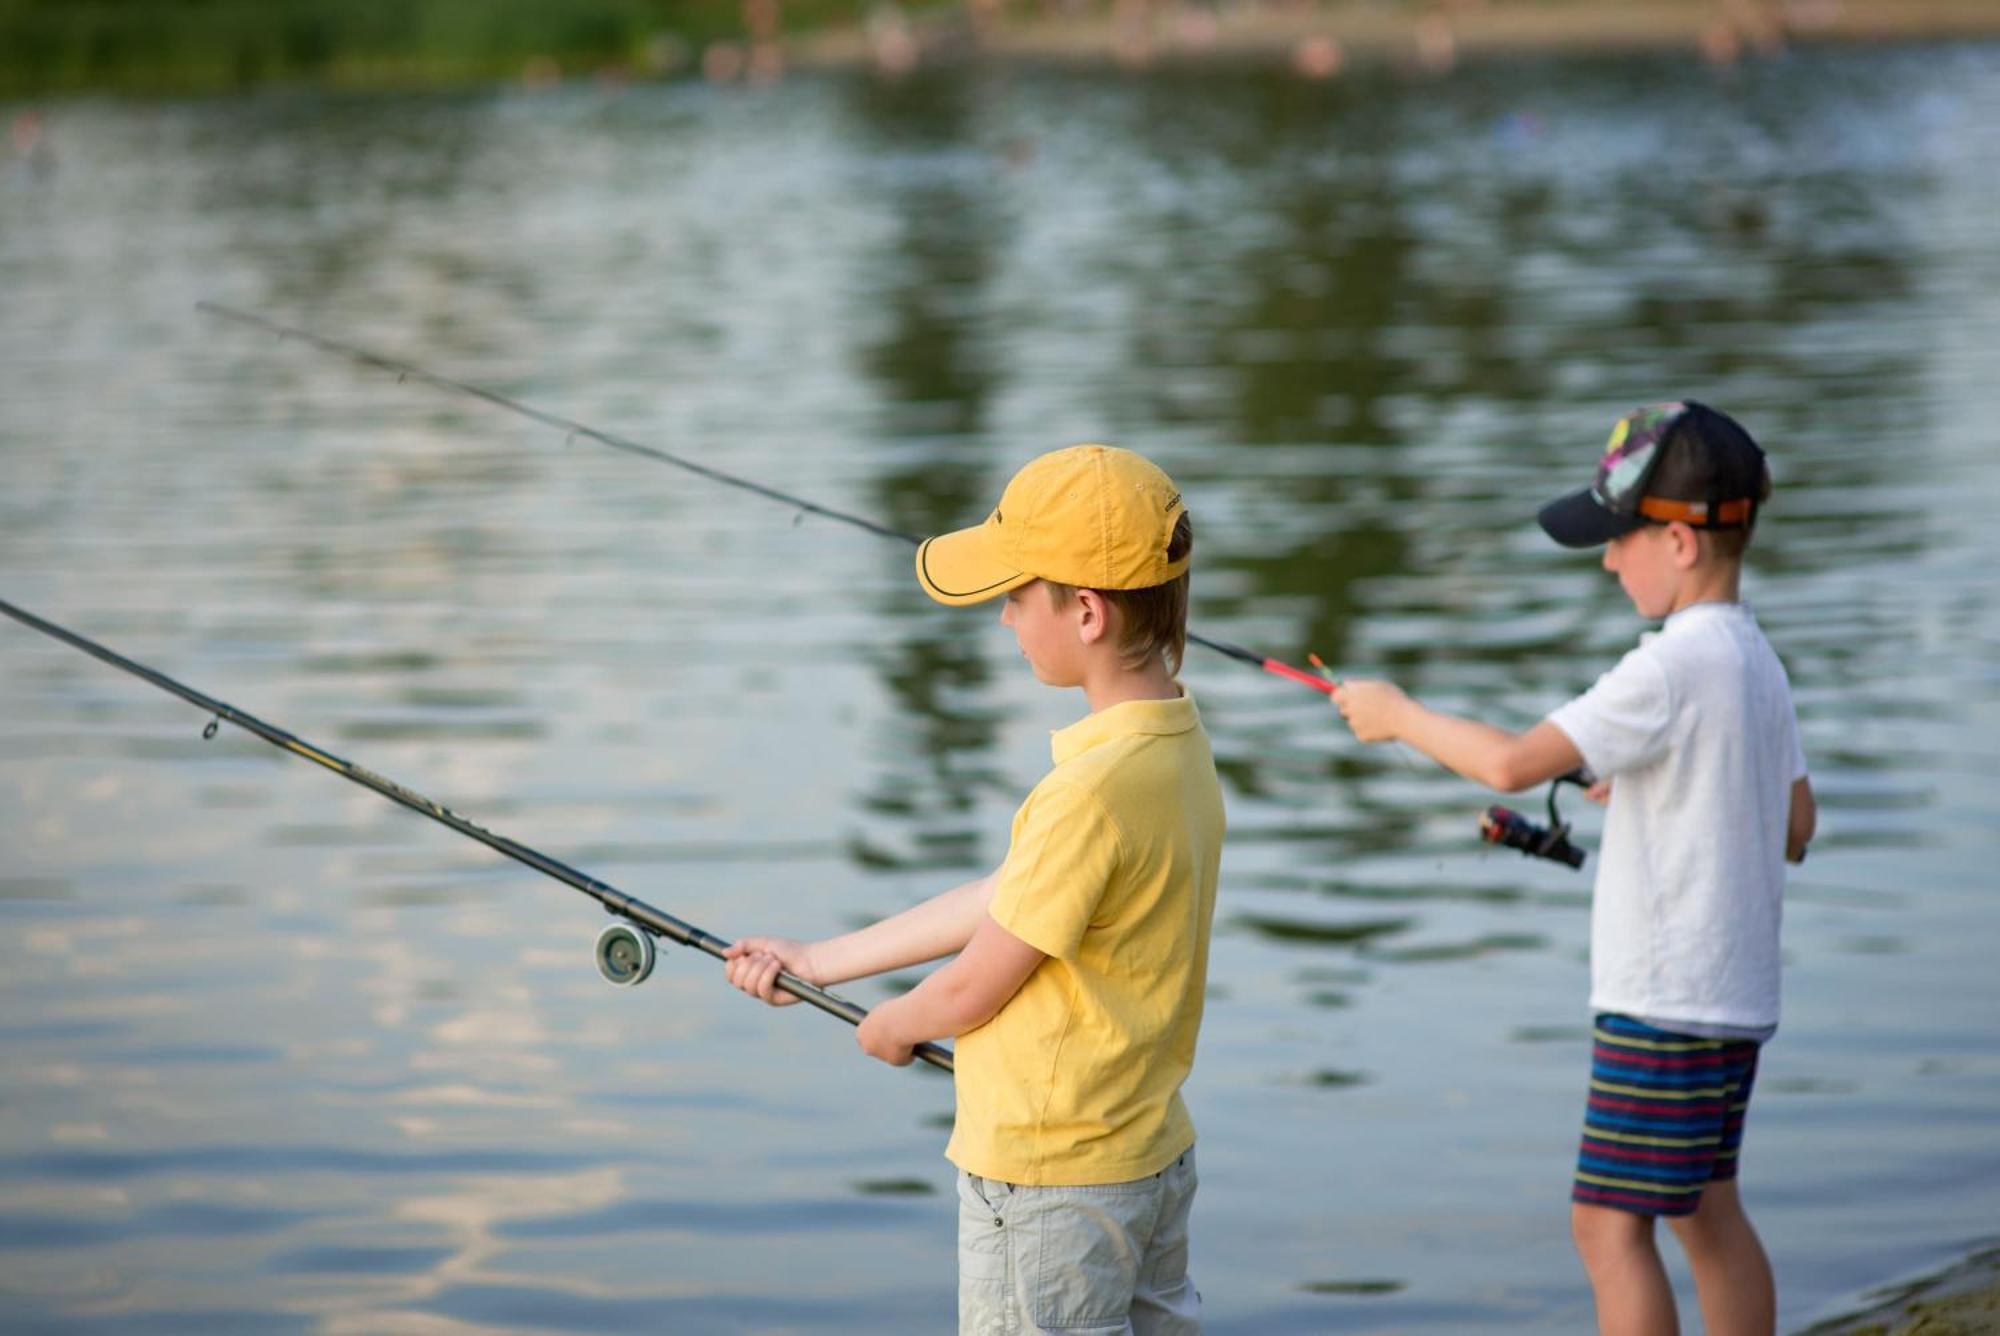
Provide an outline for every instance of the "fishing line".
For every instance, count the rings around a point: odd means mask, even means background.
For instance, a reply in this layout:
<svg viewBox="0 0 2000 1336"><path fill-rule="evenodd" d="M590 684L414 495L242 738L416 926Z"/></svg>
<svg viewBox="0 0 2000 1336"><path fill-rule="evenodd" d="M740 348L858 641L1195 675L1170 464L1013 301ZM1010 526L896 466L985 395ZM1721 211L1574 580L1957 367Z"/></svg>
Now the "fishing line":
<svg viewBox="0 0 2000 1336"><path fill-rule="evenodd" d="M213 302L197 302L199 312L260 329L284 339L295 339L332 354L372 368L395 374L399 380L415 379L446 392L467 395L565 433L565 440L582 438L619 451L676 467L701 477L759 495L789 507L917 547L923 539L852 513L826 506L663 449L639 443L535 407L488 388L444 376L407 361ZM1327 678L1240 646L1188 631L1187 641L1330 696L1336 684Z"/></svg>
<svg viewBox="0 0 2000 1336"><path fill-rule="evenodd" d="M0 599L0 613L191 703L211 718L202 731L210 739L224 720L255 735L283 751L313 763L388 798L592 898L618 920L600 935L597 952L599 970L613 983L637 984L651 972L656 935L722 960L730 944L543 853L481 827L431 799L127 657L91 639ZM868 1013L862 1006L781 971L775 987L849 1023L859 1025ZM916 1045L914 1056L946 1072L953 1071L952 1051L931 1042Z"/></svg>

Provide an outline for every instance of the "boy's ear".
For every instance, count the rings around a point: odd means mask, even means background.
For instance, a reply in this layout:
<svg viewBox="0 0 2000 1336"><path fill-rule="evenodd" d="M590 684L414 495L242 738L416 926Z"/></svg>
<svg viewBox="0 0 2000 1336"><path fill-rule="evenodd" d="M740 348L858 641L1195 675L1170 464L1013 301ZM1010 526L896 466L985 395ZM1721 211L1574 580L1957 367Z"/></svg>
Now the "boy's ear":
<svg viewBox="0 0 2000 1336"><path fill-rule="evenodd" d="M1104 637L1109 627L1110 605L1098 591L1086 588L1080 588L1075 591L1074 601L1078 611L1076 624L1080 641L1086 645L1095 643Z"/></svg>
<svg viewBox="0 0 2000 1336"><path fill-rule="evenodd" d="M1690 525L1681 521L1671 521L1666 527L1674 565L1681 570L1691 569L1700 562L1702 555L1701 537Z"/></svg>

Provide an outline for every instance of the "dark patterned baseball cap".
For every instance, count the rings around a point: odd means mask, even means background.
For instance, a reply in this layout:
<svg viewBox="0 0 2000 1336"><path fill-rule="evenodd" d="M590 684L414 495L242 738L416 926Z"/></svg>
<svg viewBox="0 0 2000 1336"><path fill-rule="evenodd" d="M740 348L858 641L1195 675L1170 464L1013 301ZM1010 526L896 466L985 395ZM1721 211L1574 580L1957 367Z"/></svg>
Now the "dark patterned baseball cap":
<svg viewBox="0 0 2000 1336"><path fill-rule="evenodd" d="M1691 400L1647 406L1627 413L1615 424L1591 485L1550 502L1538 514L1539 523L1553 539L1564 546L1581 548L1599 545L1650 522L1683 522L1702 530L1750 529L1771 485L1765 455L1746 430L1729 415Z"/></svg>

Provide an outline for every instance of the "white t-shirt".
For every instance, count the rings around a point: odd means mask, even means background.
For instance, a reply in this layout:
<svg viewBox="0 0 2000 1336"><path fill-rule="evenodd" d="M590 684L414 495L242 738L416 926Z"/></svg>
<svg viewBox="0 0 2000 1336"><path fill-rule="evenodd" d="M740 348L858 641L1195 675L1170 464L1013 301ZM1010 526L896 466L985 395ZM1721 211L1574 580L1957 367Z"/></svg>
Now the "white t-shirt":
<svg viewBox="0 0 2000 1336"><path fill-rule="evenodd" d="M1787 675L1746 604L1703 602L1672 615L1585 693L1550 714L1600 779L1613 779L1592 904L1592 1010L1621 1013L1664 1028L1686 1027L1763 1037L1779 1018L1779 932L1791 787L1806 771Z"/></svg>

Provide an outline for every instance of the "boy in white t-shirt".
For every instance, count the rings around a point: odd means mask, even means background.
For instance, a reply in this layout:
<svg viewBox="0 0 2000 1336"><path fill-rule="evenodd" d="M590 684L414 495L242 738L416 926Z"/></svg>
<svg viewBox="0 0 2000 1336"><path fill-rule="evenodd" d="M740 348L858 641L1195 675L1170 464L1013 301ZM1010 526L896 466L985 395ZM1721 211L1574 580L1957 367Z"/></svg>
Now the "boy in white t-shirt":
<svg viewBox="0 0 2000 1336"><path fill-rule="evenodd" d="M1604 559L1643 618L1665 621L1585 693L1521 735L1427 709L1387 682L1349 680L1334 692L1335 703L1362 742L1403 740L1468 778L1511 793L1585 766L1597 780L1592 796L1609 801L1593 901L1591 1006L1597 1017L1589 1098L1572 1200L1572 1231L1593 1288L1601 1333L1673 1333L1675 1305L1654 1239L1654 1217L1666 1216L1688 1254L1709 1336L1773 1331L1776 1301L1769 1263L1736 1191L1737 1155L1759 1047L1777 1026L1782 861L1801 861L1817 820L1786 674L1739 593L1741 558L1770 485L1763 452L1733 418L1692 400L1635 410L1616 424L1592 485L1544 506L1538 520L1565 547L1607 546Z"/></svg>

